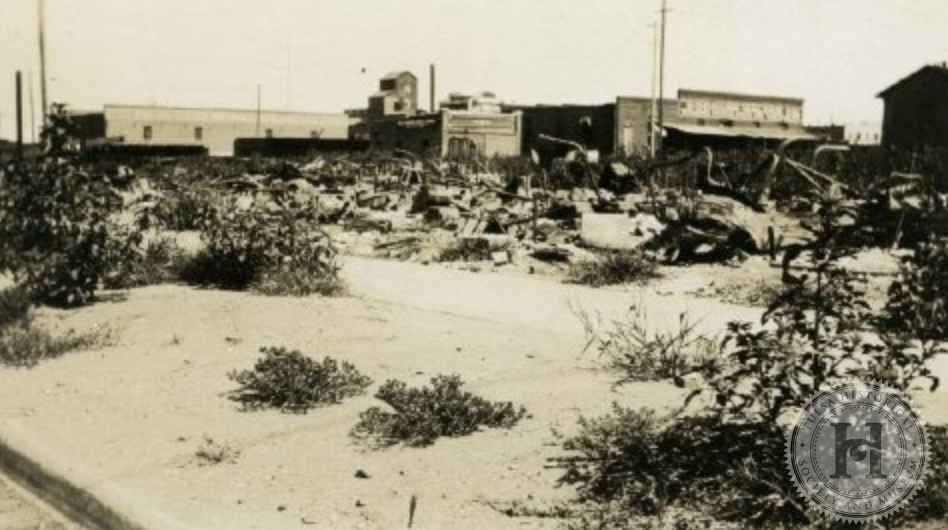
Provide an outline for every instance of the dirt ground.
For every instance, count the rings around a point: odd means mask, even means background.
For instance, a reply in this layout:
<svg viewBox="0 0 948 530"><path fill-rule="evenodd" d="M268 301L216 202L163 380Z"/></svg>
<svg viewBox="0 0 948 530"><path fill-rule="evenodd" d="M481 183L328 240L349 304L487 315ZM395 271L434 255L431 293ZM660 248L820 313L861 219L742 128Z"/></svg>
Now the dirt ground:
<svg viewBox="0 0 948 530"><path fill-rule="evenodd" d="M708 287L709 269L680 269L652 286L594 290L541 278L364 259L349 259L344 270L355 296L340 299L270 297L166 285L113 294L108 300L78 311L42 310L41 318L51 325L82 330L106 323L119 342L102 349L71 354L30 369L0 369L0 426L6 439L113 505L135 511L138 520L155 529L204 529L405 528L411 496L418 496L414 528L553 528L556 520L505 516L495 508L515 501L539 508L573 495L569 488L556 486L560 471L549 467L549 458L561 454L556 433L574 433L577 417L607 413L613 403L664 409L678 404L683 391L661 382L614 387L614 378L591 352L583 354L584 336L575 312L579 308L613 319L631 304L644 304L655 326L671 324L685 310L712 331L730 319L755 319L760 309L726 304L694 293ZM525 405L530 415L511 430L488 430L464 438L440 439L431 447L369 450L347 436L362 410L379 403L370 394L389 377L420 384L439 373L459 373L473 391L490 398ZM243 412L226 395L235 388L227 372L251 367L262 346L286 346L316 357L327 355L352 362L376 382L367 395L298 415L271 411ZM930 422L948 422L948 393L940 391L921 400ZM218 464L203 461L195 455L210 440L235 456ZM748 276L735 267L730 278L744 284ZM767 266L757 277L767 280L775 273ZM948 376L948 362L936 368Z"/></svg>

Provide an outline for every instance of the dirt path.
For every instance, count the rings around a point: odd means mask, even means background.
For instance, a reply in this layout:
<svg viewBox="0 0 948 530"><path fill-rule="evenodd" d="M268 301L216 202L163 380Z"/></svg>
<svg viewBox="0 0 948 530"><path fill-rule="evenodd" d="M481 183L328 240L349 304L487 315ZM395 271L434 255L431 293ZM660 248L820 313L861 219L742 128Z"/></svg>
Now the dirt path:
<svg viewBox="0 0 948 530"><path fill-rule="evenodd" d="M667 383L648 383L614 387L615 378L591 354L581 355L583 334L569 304L608 316L620 315L630 303L644 303L655 326L674 322L686 310L710 329L733 318L754 318L758 311L678 294L656 295L656 287L595 290L532 278L467 272L397 262L350 259L344 268L356 297L340 299L266 297L169 285L133 290L125 296L73 312L42 310L41 321L82 330L107 322L116 332L120 343L100 350L74 353L27 370L0 369L0 437L148 527L162 530L376 528L404 528L411 496L418 496L415 529L555 528L556 520L507 517L491 507L513 501L541 507L573 494L568 488L556 486L561 471L549 467L549 457L561 455L559 433L573 433L578 417L604 414L615 403L635 407L667 408L680 404L682 392ZM380 403L370 394L389 377L420 385L438 373L459 373L471 390L491 399L509 400L524 405L531 414L513 429L484 431L465 438L441 440L424 449L395 447L372 452L347 436L362 410ZM241 411L226 396L234 387L227 372L252 367L262 345L295 348L315 357L330 356L352 362L376 381L369 394L302 415ZM236 454L234 460L209 464L196 456L208 439Z"/></svg>

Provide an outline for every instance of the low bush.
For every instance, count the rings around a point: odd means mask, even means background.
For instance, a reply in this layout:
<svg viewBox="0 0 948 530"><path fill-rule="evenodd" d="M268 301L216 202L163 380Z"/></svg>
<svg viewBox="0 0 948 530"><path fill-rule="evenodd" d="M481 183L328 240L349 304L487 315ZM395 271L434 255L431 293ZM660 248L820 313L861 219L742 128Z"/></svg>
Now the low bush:
<svg viewBox="0 0 948 530"><path fill-rule="evenodd" d="M184 259L183 254L171 237L159 237L148 241L129 250L117 249L125 255L125 259L114 260L115 266L103 277L103 286L108 289L124 289L164 283L174 280L176 267Z"/></svg>
<svg viewBox="0 0 948 530"><path fill-rule="evenodd" d="M483 427L496 428L510 428L526 415L524 407L517 408L511 402L492 402L461 389L463 383L458 375L440 375L432 378L430 387L410 388L402 381L390 380L380 387L375 397L385 402L393 411L387 411L375 406L363 412L358 423L352 431L353 437L374 442L378 447L402 443L409 446L427 446L442 436L455 437L469 435Z"/></svg>
<svg viewBox="0 0 948 530"><path fill-rule="evenodd" d="M633 306L623 318L605 323L593 321L587 313L581 311L578 315L585 329L587 343L584 351L594 347L601 358L605 358L612 368L620 373L619 384L642 381L671 379L677 382L685 375L723 354L723 345L721 341L699 333L696 326L685 313L680 314L678 330L650 330L646 313L641 306Z"/></svg>
<svg viewBox="0 0 948 530"><path fill-rule="evenodd" d="M279 347L267 347L260 350L265 356L258 360L252 370L234 371L227 375L241 387L231 393L231 399L240 402L245 409L275 408L285 412L303 413L317 406L335 404L346 398L362 394L372 382L370 378L361 374L352 364L326 357L321 361L314 360L297 351Z"/></svg>
<svg viewBox="0 0 948 530"><path fill-rule="evenodd" d="M336 274L326 274L316 273L303 269L277 269L263 272L258 279L252 283L251 290L258 293L269 296L292 296L301 297L313 295L318 295L328 297L344 296L348 291L346 283Z"/></svg>
<svg viewBox="0 0 948 530"><path fill-rule="evenodd" d="M177 231L199 230L206 211L210 208L214 201L214 193L210 190L192 185L166 190L162 199L155 208L154 214L158 222L167 229Z"/></svg>
<svg viewBox="0 0 948 530"><path fill-rule="evenodd" d="M330 287L337 279L338 267L335 261L336 251L329 236L319 227L316 208L294 201L244 205L235 200L211 208L202 223L202 237L206 248L180 270L183 279L200 284L240 290L250 287L256 282L262 282L262 292L281 293L339 291Z"/></svg>
<svg viewBox="0 0 948 530"><path fill-rule="evenodd" d="M581 433L565 440L563 446L571 454L554 459L555 464L565 469L560 483L578 486L579 500L632 516L648 515L663 518L671 508L693 510L723 521L734 520L754 524L797 524L806 521L806 509L797 499L797 493L787 474L784 455L786 441L782 429L766 423L725 423L715 416L682 417L678 416L660 416L650 409L636 410L615 406L612 413L599 418L580 420Z"/></svg>
<svg viewBox="0 0 948 530"><path fill-rule="evenodd" d="M17 287L14 287L0 290L0 332L10 326L28 319L31 303L28 293L24 289Z"/></svg>
<svg viewBox="0 0 948 530"><path fill-rule="evenodd" d="M648 254L640 250L608 251L595 260L581 261L571 265L567 275L567 282L598 287L636 282L642 283L660 276L657 262Z"/></svg>

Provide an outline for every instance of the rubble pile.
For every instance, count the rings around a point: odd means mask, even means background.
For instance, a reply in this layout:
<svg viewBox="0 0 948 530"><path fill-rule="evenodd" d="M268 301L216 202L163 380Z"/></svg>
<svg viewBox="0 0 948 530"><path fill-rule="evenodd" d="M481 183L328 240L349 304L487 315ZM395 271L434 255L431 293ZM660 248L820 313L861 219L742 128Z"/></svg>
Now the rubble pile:
<svg viewBox="0 0 948 530"><path fill-rule="evenodd" d="M569 173L569 186L533 161L529 176L497 169L484 162L463 163L423 159L409 153L321 156L305 161L258 162L240 172L232 163L221 177L202 179L202 185L242 197L240 204L278 208L285 200L312 205L342 251L356 255L426 262L480 262L497 267L521 266L532 271L539 267L556 267L597 257L594 252L645 249L664 262L725 261L751 254L768 254L773 258L782 248L806 246L812 237L806 225L813 222L817 202L833 194L852 205L857 217L869 219L887 239L896 239L899 225L912 222L912 213L920 209L917 182L910 176L898 178L884 189L884 201L859 197L833 177L787 157L781 149L765 153L753 174L730 175L709 150L679 160L634 169L620 162L592 164L587 153L578 150L553 164ZM805 191L778 208L771 196L775 183L789 173ZM695 178L670 182L663 173L676 164L689 164ZM171 181L181 181L177 167Z"/></svg>

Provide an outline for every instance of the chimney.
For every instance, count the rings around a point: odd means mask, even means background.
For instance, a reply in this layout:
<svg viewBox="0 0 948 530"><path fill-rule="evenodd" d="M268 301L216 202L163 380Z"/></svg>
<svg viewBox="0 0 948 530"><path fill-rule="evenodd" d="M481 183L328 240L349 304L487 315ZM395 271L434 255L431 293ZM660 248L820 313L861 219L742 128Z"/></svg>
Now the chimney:
<svg viewBox="0 0 948 530"><path fill-rule="evenodd" d="M429 109L432 114L435 112L435 101L436 79L435 65L430 63L430 95L429 93L430 101L429 100L430 107Z"/></svg>

